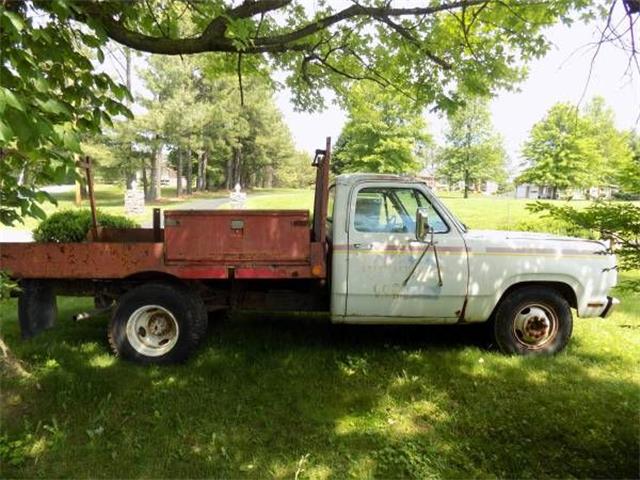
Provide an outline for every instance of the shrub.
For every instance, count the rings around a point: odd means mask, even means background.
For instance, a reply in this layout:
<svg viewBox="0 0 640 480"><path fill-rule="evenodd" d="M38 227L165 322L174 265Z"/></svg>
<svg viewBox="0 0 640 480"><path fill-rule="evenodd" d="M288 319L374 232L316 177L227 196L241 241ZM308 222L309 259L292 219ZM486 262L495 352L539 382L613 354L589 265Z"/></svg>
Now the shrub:
<svg viewBox="0 0 640 480"><path fill-rule="evenodd" d="M65 210L53 214L41 222L33 232L34 240L38 242L80 242L84 241L91 227L92 220L90 210ZM134 228L139 226L135 221L123 216L109 214L98 211L97 213L98 225L110 228Z"/></svg>
<svg viewBox="0 0 640 480"><path fill-rule="evenodd" d="M620 192L614 192L612 195L613 198L617 200L628 201L640 201L640 193Z"/></svg>
<svg viewBox="0 0 640 480"><path fill-rule="evenodd" d="M542 202L537 202L526 207L534 213L542 213L545 218L568 223L576 228L589 230L598 238L611 240L609 250L618 256L618 269L623 270L633 270L640 269L640 207L630 203L597 201L583 210L578 210L570 206L558 206ZM629 281L626 286L640 293L640 281Z"/></svg>

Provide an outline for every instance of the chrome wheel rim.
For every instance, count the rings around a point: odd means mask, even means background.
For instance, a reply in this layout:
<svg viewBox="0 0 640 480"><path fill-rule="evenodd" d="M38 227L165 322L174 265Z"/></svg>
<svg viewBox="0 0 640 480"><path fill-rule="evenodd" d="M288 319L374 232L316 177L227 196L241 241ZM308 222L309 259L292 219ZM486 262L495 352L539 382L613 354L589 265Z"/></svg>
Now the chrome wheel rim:
<svg viewBox="0 0 640 480"><path fill-rule="evenodd" d="M176 345L179 335L179 328L178 323L173 314L168 310L161 306L155 305L147 305L139 308L131 314L127 322L126 331L127 338L130 344L137 352L146 356L157 357L165 354L171 350Z"/></svg>
<svg viewBox="0 0 640 480"><path fill-rule="evenodd" d="M540 304L528 304L519 310L515 317L513 324L513 334L519 343L529 349L539 349L545 346L555 338L558 330L558 319L555 313L550 308Z"/></svg>

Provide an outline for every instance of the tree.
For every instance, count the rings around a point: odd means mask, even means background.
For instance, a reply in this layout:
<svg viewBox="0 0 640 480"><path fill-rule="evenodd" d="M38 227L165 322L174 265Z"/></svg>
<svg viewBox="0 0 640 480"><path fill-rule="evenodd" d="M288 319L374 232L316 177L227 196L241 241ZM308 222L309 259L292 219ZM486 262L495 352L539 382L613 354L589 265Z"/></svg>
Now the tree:
<svg viewBox="0 0 640 480"><path fill-rule="evenodd" d="M615 115L613 109L606 105L604 98L597 96L585 105L582 113L589 130L589 135L594 141L598 158L594 177L597 185L617 185L624 181L624 176L620 174L632 158L632 148L628 132L618 131L615 125Z"/></svg>
<svg viewBox="0 0 640 480"><path fill-rule="evenodd" d="M553 191L552 197L557 198L558 190L569 188L585 188L593 185L598 176L599 157L595 140L591 135L591 126L583 117L578 115L575 107L567 103L558 103L551 108L544 119L534 125L523 148L523 156L531 165L517 179L517 183L533 183L551 187Z"/></svg>
<svg viewBox="0 0 640 480"><path fill-rule="evenodd" d="M232 189L237 182L245 187L256 186L270 187L275 183L278 168L295 155L291 135L273 101L274 88L271 83L255 71L244 77L242 86L212 59L188 57L167 62L167 58L158 56L150 60L143 76L151 96L143 101L147 111L139 118L145 120L146 137L161 143L177 171L185 174L187 182L186 194L190 194L193 187L192 177L195 173L195 188L199 190L222 185ZM151 151L159 151L152 146Z"/></svg>
<svg viewBox="0 0 640 480"><path fill-rule="evenodd" d="M138 51L172 55L217 52L216 60L227 67L234 64L239 78L245 67L256 68L268 64L288 72L286 82L292 89L296 106L306 109L321 108L324 104L320 90L327 87L343 98L356 81L367 80L403 93L421 105L429 104L448 111L457 103L456 88L484 95L522 79L526 62L547 52L544 29L559 21L569 21L576 10L587 16L598 12L598 6L584 0L559 0L550 3L509 0L456 0L417 7L407 7L367 0L336 9L331 2L317 2L312 10L297 0L211 1L176 0L169 2L146 2L83 0L5 0L0 3L2 75L2 168L2 222L18 218L12 206L22 206L25 214L38 213L30 199L42 200L34 194L38 185L51 179L58 170L73 168L73 153L78 151L78 134L85 130L97 131L103 122L108 125L111 116L129 113L119 102L128 94L125 88L114 83L107 75L95 72L91 59L104 60L103 48L109 39ZM19 189L14 180L25 163L34 171L32 184Z"/></svg>
<svg viewBox="0 0 640 480"><path fill-rule="evenodd" d="M370 84L361 84L354 87L345 102L348 114L348 118L336 143L333 157L332 170L336 173L360 171L382 173L398 173L415 172L420 164L418 157L420 149L431 141L426 132L426 127L420 111L406 98L395 92Z"/></svg>
<svg viewBox="0 0 640 480"><path fill-rule="evenodd" d="M367 0L335 8L335 2L317 2L313 8L306 8L304 2L292 0L224 1L194 2L189 0L169 2L102 2L95 0L69 1L76 20L104 33L111 39L136 50L159 54L176 55L216 52L238 55L267 55L292 74L286 82L295 89L297 104L308 107L322 105L322 97L314 94L323 86L347 93L343 88L354 80L367 79L385 86L394 86L422 101L435 102L441 107L449 107L453 101L452 84L475 93L487 93L495 87L511 83L523 75L522 63L545 53L548 46L543 35L544 28L559 21L569 21L572 10L579 9L587 14L601 11L585 0L559 0L552 2L524 2L513 0L454 0L415 7L403 6L400 2ZM56 13L46 2L38 2L38 7ZM189 18L189 28L183 28L184 18Z"/></svg>
<svg viewBox="0 0 640 480"><path fill-rule="evenodd" d="M1 2L0 7L0 223L9 225L21 220L21 216L45 216L38 203L48 200L54 201L47 193L37 190L40 185L52 183L75 174L74 158L80 151L79 137L83 134L99 131L102 124L109 124L112 118L121 114L131 116L130 111L120 102L129 95L125 86L115 83L107 74L94 72L91 56L103 59L101 47L105 41L94 31L72 29L68 26L73 14L70 5L60 1L53 1L46 4L52 15L45 20L32 13L28 15L30 5L20 2Z"/></svg>
<svg viewBox="0 0 640 480"><path fill-rule="evenodd" d="M535 183L540 185L549 186L553 189L553 198L557 198L558 190L570 188L584 188L609 184L618 180L620 176L620 169L630 161L631 153L626 134L616 131L612 111L605 106L602 99L596 98L585 107L584 114L568 103L558 103L551 108L543 120L535 124L523 149L523 155L530 165L516 180L520 183Z"/></svg>
<svg viewBox="0 0 640 480"><path fill-rule="evenodd" d="M445 138L446 144L438 156L438 173L444 176L451 182L463 181L464 187L464 198L468 198L469 189L477 183L491 179L500 183L506 179L506 173L505 168L506 156L501 137L493 131L490 112L488 106L488 100L483 98L469 98L465 105L450 115L448 119L449 123Z"/></svg>
<svg viewBox="0 0 640 480"><path fill-rule="evenodd" d="M296 188L308 188L313 186L315 182L315 169L310 168L312 160L309 154L298 151L293 155L284 159L278 167L275 173L275 186L279 187Z"/></svg>
<svg viewBox="0 0 640 480"><path fill-rule="evenodd" d="M623 162L618 173L618 178L620 185L624 191L634 194L640 194L640 134L634 131L630 131L627 136L631 153L629 159L625 162Z"/></svg>

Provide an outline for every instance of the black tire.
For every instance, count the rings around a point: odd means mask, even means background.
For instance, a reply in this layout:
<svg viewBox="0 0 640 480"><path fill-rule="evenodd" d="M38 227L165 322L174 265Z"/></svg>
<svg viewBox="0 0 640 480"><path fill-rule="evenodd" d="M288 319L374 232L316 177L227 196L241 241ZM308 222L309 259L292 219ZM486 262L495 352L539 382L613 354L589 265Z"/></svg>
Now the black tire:
<svg viewBox="0 0 640 480"><path fill-rule="evenodd" d="M166 364L183 362L190 356L206 333L207 323L204 306L200 297L177 285L153 283L139 286L129 291L119 299L110 322L108 336L111 347L117 356L143 364Z"/></svg>
<svg viewBox="0 0 640 480"><path fill-rule="evenodd" d="M508 354L529 355L551 355L562 351L568 343L572 333L573 321L570 305L564 297L552 289L537 286L518 288L502 300L495 313L493 321L493 334L497 345L501 351Z"/></svg>
<svg viewBox="0 0 640 480"><path fill-rule="evenodd" d="M28 279L20 282L21 292L18 302L18 313L21 332L21 337L25 339L33 337L42 331L53 327L57 317L57 307L56 296L52 284L44 280Z"/></svg>

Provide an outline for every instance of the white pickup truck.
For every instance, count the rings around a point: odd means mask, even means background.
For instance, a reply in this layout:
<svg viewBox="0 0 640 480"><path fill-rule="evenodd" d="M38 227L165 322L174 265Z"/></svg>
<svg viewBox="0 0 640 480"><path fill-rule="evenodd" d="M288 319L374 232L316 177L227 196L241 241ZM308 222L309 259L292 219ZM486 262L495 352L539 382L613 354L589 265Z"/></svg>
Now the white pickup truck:
<svg viewBox="0 0 640 480"><path fill-rule="evenodd" d="M496 344L503 352L515 354L543 354L559 352L567 345L572 332L572 307L580 317L608 316L618 301L608 295L616 281L616 259L602 242L538 234L467 229L419 180L397 176L365 174L340 175L329 185L330 140L325 150L318 150L313 164L318 167L313 226L307 210L258 211L254 210L165 211L164 228L160 228L160 211L154 217L154 229L102 229L95 225L89 241L76 243L0 244L1 266L21 282L19 317L23 337L29 337L53 325L56 318L56 295L93 295L101 312L112 311L108 334L113 351L124 358L145 363L169 363L186 359L205 335L208 316L220 310L309 310L326 312L334 323L377 324L464 324L491 321Z"/></svg>
<svg viewBox="0 0 640 480"><path fill-rule="evenodd" d="M607 317L617 302L609 293L616 282L616 257L607 253L603 242L544 234L508 231L470 230L442 204L425 184L414 179L388 175L353 174L338 176L330 189L328 233L333 250L331 276L331 317L333 322L390 324L397 323L447 324L492 321L496 344L502 351L510 353L555 353L565 347L572 333L572 308L582 317Z"/></svg>

